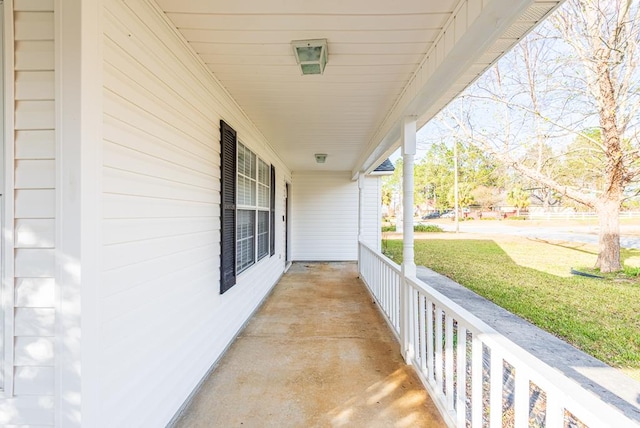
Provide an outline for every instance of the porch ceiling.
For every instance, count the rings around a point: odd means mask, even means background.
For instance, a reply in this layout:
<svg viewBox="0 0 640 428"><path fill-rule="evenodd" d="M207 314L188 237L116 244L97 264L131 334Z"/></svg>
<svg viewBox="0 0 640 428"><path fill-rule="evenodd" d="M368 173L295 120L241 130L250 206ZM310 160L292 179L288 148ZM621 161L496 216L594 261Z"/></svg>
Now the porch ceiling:
<svg viewBox="0 0 640 428"><path fill-rule="evenodd" d="M369 171L398 144L400 118L406 115L417 115L422 125L501 55L561 1L503 0L407 0L392 2L385 0L329 0L317 1L287 0L156 0L161 8L195 51L272 145L292 171L327 170ZM324 75L302 76L292 52L291 40L327 38L329 58ZM314 153L328 153L327 163L321 165L315 164Z"/></svg>

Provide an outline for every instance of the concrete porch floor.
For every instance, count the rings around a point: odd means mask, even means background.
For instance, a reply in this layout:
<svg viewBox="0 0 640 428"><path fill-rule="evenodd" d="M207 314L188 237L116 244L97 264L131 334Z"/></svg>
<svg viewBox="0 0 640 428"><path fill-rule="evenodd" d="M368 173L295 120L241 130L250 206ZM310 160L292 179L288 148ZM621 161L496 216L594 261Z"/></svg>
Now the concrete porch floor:
<svg viewBox="0 0 640 428"><path fill-rule="evenodd" d="M400 355L398 345L363 284L359 279L356 263L294 263L203 385L177 423L178 427L445 427L444 422L411 367L405 365Z"/></svg>

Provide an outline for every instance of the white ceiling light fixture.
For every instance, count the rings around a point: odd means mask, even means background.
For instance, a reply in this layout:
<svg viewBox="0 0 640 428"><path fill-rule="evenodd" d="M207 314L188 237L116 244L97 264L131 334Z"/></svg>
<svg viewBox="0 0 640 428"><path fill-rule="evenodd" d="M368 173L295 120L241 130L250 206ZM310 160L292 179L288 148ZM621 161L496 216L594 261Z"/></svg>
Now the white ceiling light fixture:
<svg viewBox="0 0 640 428"><path fill-rule="evenodd" d="M300 66L303 75L323 74L328 59L327 40L325 39L316 39L312 40L296 40L291 42L296 60Z"/></svg>
<svg viewBox="0 0 640 428"><path fill-rule="evenodd" d="M315 159L317 163L322 164L326 162L327 154L315 154Z"/></svg>

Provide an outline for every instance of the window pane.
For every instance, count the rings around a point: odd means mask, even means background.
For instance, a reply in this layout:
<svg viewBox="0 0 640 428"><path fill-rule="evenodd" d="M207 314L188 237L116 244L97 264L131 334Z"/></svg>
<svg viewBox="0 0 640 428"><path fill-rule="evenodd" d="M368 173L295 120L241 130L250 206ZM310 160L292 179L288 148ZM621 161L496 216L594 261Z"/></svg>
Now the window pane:
<svg viewBox="0 0 640 428"><path fill-rule="evenodd" d="M269 208L269 195L270 197L269 187L265 187L264 185L260 184L258 186L258 207L263 208Z"/></svg>
<svg viewBox="0 0 640 428"><path fill-rule="evenodd" d="M268 254L269 246L269 234L268 236L269 228L269 211L259 211L258 214L258 260L264 257Z"/></svg>
<svg viewBox="0 0 640 428"><path fill-rule="evenodd" d="M255 244L255 211L243 210L238 210L237 213L236 238L236 257L237 273L240 273L255 262L254 246Z"/></svg>
<svg viewBox="0 0 640 428"><path fill-rule="evenodd" d="M270 176L270 169L268 164L261 160L259 160L259 167L258 182L264 185L269 186Z"/></svg>
<svg viewBox="0 0 640 428"><path fill-rule="evenodd" d="M238 166L237 189L237 204L241 206L256 206L257 193L256 186L256 155L253 153L243 145L239 143L238 146Z"/></svg>
<svg viewBox="0 0 640 428"><path fill-rule="evenodd" d="M259 160L258 183L258 207L263 208L269 208L269 200L270 194L269 190L270 182L270 168L268 164L261 160Z"/></svg>
<svg viewBox="0 0 640 428"><path fill-rule="evenodd" d="M247 175L246 162L247 161L245 152L246 150L245 146L239 143L238 144L238 151L237 149L238 156L237 167L238 173L243 175Z"/></svg>
<svg viewBox="0 0 640 428"><path fill-rule="evenodd" d="M257 178L256 175L257 173L256 168L256 155L252 152L248 150L247 151L249 154L249 174L248 174L251 178L255 180Z"/></svg>
<svg viewBox="0 0 640 428"><path fill-rule="evenodd" d="M249 197L250 197L249 201L248 201L247 205L256 206L256 184L255 180L251 180L250 193Z"/></svg>
<svg viewBox="0 0 640 428"><path fill-rule="evenodd" d="M237 204L240 205L246 205L247 195L248 190L246 186L246 180L244 176L238 175L237 180Z"/></svg>

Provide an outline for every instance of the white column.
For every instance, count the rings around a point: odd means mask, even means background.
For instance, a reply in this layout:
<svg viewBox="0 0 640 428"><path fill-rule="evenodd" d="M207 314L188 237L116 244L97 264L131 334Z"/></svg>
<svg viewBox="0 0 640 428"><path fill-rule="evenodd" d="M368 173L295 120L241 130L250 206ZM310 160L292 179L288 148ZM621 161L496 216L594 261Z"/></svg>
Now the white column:
<svg viewBox="0 0 640 428"><path fill-rule="evenodd" d="M416 116L405 117L401 130L403 165L403 262L402 266L405 276L416 276L416 267L414 257L414 226L413 222L414 214L414 159L416 151Z"/></svg>
<svg viewBox="0 0 640 428"><path fill-rule="evenodd" d="M361 263L361 258L360 243L363 239L364 227L364 223L363 219L364 213L364 175L360 173L358 176L358 193L359 197L358 214L358 268L360 273Z"/></svg>
<svg viewBox="0 0 640 428"><path fill-rule="evenodd" d="M404 118L401 128L401 132L403 163L403 255L402 272L403 278L401 290L400 336L402 351L405 362L409 363L412 357L409 344L409 338L410 320L408 311L410 294L406 278L412 278L416 276L416 266L414 258L414 224L413 220L414 212L414 159L416 151L416 117L410 116Z"/></svg>
<svg viewBox="0 0 640 428"><path fill-rule="evenodd" d="M67 427L84 426L101 427L100 419L102 366L101 362L103 347L100 341L98 294L100 289L101 257L100 219L102 212L101 202L102 140L102 50L103 37L102 26L102 0L55 0L56 36L56 176L56 290L58 303L56 309L55 425Z"/></svg>

